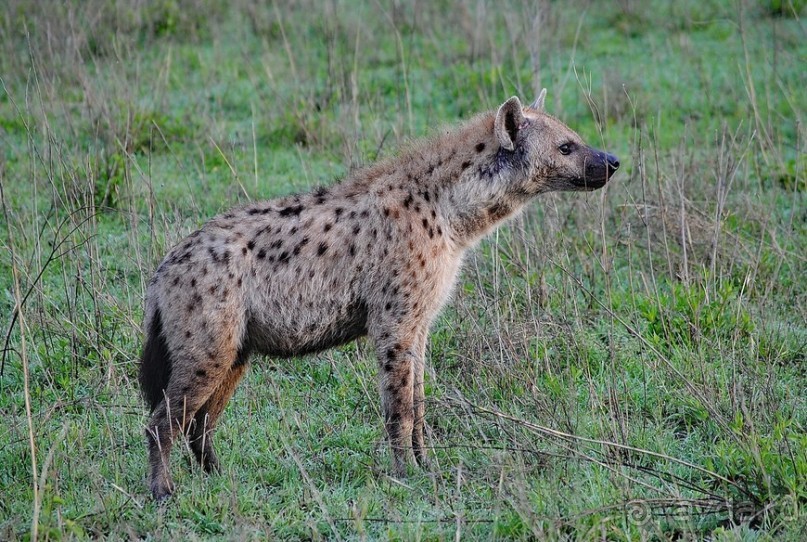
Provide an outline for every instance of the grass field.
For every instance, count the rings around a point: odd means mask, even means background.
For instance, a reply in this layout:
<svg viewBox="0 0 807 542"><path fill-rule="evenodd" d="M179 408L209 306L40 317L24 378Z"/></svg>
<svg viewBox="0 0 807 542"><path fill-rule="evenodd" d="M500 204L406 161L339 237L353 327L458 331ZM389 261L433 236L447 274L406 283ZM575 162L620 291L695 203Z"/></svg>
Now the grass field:
<svg viewBox="0 0 807 542"><path fill-rule="evenodd" d="M803 540L807 533L807 140L807 33L801 1L470 1L275 2L198 0L45 2L7 0L0 14L0 343L0 539L416 539ZM165 507L150 501L146 485L145 410L136 384L144 287L166 250L215 214L237 204L328 184L406 144L518 95L527 102L548 86L547 108L593 144L620 156L623 166L608 188L596 193L548 195L482 243L469 257L451 302L432 330L427 363L427 424L433 471L412 470L404 482L391 477L378 400L374 354L366 340L315 356L290 360L257 359L225 412L216 438L223 474L205 477L183 452L172 455L178 491Z"/></svg>

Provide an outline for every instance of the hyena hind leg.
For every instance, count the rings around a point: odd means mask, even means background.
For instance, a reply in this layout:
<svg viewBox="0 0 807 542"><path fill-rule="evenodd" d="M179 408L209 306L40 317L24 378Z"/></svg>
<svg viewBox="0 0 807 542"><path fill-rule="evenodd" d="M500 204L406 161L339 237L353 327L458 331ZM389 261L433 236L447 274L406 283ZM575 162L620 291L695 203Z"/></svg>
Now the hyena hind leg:
<svg viewBox="0 0 807 542"><path fill-rule="evenodd" d="M154 410L146 430L149 455L149 485L155 499L161 501L170 496L174 489L169 470L170 453L175 439L181 433L186 433L192 429L197 412L208 400L220 384L223 376L220 372L197 369L192 377L188 377L186 371L174 371L164 391L165 397Z"/></svg>
<svg viewBox="0 0 807 542"><path fill-rule="evenodd" d="M239 359L226 375L210 397L196 413L190 438L190 446L196 459L207 473L214 473L219 472L219 462L212 445L212 438L216 428L218 420L226 405L233 394L247 367L246 360Z"/></svg>

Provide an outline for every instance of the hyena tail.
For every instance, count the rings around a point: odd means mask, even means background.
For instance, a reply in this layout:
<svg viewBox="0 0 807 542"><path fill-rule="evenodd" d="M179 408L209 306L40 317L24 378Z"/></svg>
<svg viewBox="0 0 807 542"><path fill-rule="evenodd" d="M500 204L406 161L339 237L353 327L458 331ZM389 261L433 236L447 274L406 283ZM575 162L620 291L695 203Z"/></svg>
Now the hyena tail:
<svg viewBox="0 0 807 542"><path fill-rule="evenodd" d="M156 309L145 339L145 344L140 364L139 381L144 399L153 412L163 399L165 389L171 376L172 366L171 357L162 330L161 311Z"/></svg>

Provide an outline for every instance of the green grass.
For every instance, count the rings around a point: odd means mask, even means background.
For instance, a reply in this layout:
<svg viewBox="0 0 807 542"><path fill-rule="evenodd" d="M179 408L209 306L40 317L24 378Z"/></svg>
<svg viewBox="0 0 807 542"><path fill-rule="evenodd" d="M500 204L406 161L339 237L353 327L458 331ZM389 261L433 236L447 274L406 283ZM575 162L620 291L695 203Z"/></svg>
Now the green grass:
<svg viewBox="0 0 807 542"><path fill-rule="evenodd" d="M804 60L807 55L802 2L547 2L536 33L534 2L386 2L269 4L240 0L229 6L208 0L164 0L141 6L98 0L57 4L13 0L0 16L0 326L5 348L0 396L0 538L301 539L633 539L801 540L807 530L807 278L804 249L807 244ZM244 201L273 197L329 183L417 138L497 105L513 94L529 101L540 86L549 87L548 108L595 145L619 155L624 166L606 192L546 196L481 244L468 259L453 299L432 330L427 369L427 422L434 467L429 474L414 468L403 483L392 479L382 430L373 351L365 341L304 359L256 359L225 413L216 438L223 474L207 477L180 452L171 457L178 490L166 507L151 503L145 482L145 411L136 384L144 287L167 248L216 213Z"/></svg>

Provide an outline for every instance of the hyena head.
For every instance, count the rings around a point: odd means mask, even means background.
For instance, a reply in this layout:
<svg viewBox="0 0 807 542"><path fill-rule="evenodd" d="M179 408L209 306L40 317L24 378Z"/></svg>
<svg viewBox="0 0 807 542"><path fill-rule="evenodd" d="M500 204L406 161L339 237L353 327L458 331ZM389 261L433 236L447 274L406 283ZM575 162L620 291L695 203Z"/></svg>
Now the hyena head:
<svg viewBox="0 0 807 542"><path fill-rule="evenodd" d="M584 143L580 136L563 123L542 110L547 89L543 89L537 100L525 109L517 97L510 98L498 109L494 123L495 134L502 149L511 153L514 159L526 174L519 189L528 194L534 194L552 191L591 191L603 187L620 166L616 156L593 148Z"/></svg>

